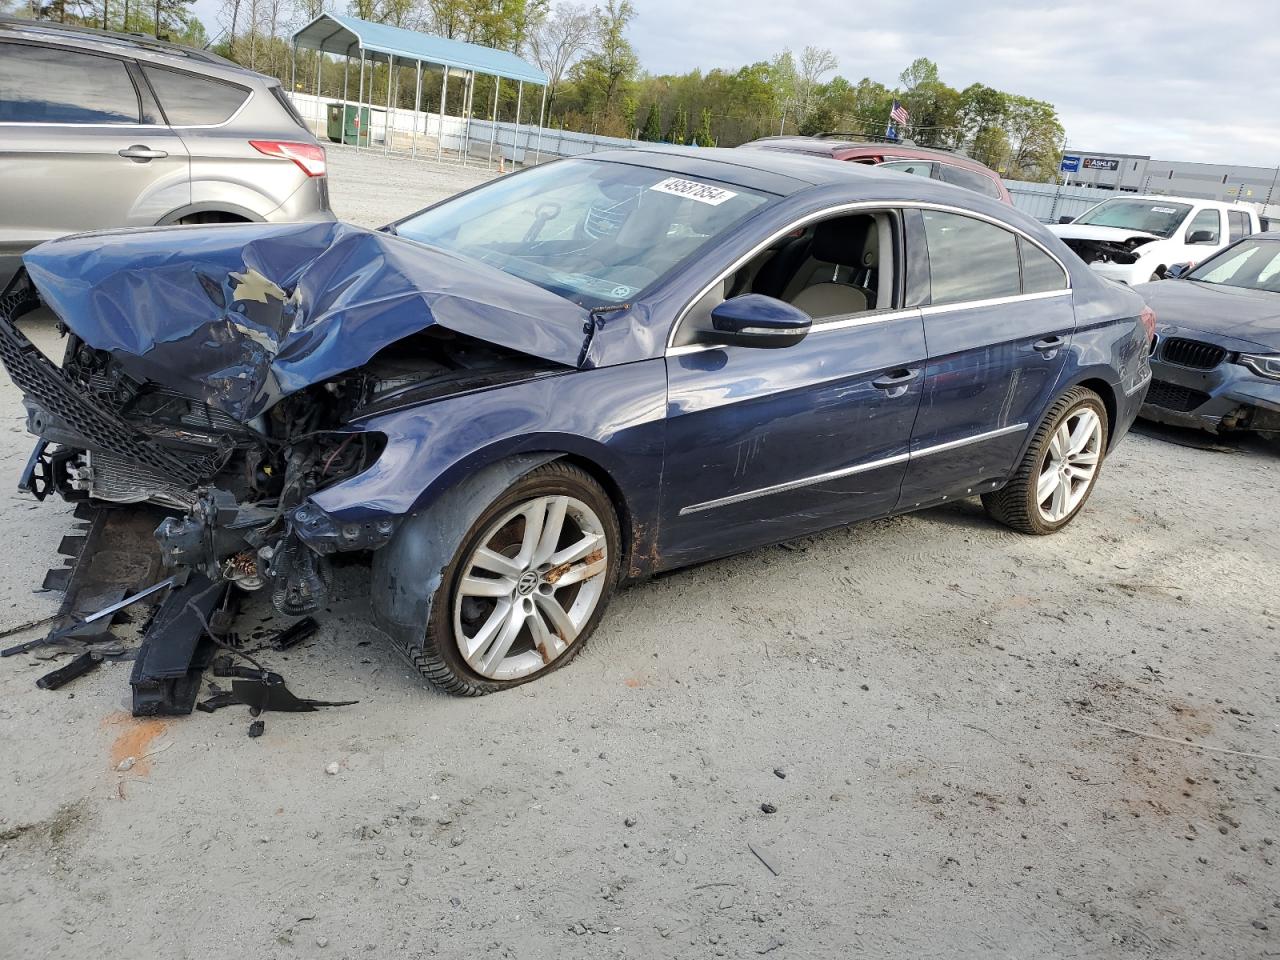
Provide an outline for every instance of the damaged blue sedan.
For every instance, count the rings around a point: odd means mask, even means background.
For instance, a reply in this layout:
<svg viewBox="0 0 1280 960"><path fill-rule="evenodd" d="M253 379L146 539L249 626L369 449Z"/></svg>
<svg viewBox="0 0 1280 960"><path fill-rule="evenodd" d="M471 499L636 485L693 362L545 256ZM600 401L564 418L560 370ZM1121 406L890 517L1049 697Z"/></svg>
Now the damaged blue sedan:
<svg viewBox="0 0 1280 960"><path fill-rule="evenodd" d="M1107 455L1130 428L1147 390L1153 316L1136 294L1099 278L1042 226L993 199L918 177L770 152L633 150L545 164L471 190L376 232L342 224L257 224L116 231L61 239L35 249L0 305L0 355L25 397L30 432L41 438L23 481L32 492L94 502L157 503L171 511L156 532L166 564L271 594L280 611L297 615L323 604L334 554L371 553L371 606L378 625L426 678L453 694L483 694L528 681L566 663L584 646L618 584L831 527L980 495L991 517L1027 534L1054 533L1080 513ZM67 337L61 366L36 351L13 321L41 303L57 316Z"/></svg>

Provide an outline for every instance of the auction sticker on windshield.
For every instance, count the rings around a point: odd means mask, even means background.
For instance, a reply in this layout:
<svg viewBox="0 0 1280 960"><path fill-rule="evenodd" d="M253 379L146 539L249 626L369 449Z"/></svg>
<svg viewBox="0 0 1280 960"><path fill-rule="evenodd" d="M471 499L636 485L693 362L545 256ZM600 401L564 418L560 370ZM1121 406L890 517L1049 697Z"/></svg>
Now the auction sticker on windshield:
<svg viewBox="0 0 1280 960"><path fill-rule="evenodd" d="M718 205L736 196L735 192L690 180L676 177L672 177L653 185L650 189L656 191L686 198L710 205Z"/></svg>
<svg viewBox="0 0 1280 960"><path fill-rule="evenodd" d="M1155 213L1166 214L1177 214L1178 210L1174 208L1159 206L1151 206L1151 211Z"/></svg>

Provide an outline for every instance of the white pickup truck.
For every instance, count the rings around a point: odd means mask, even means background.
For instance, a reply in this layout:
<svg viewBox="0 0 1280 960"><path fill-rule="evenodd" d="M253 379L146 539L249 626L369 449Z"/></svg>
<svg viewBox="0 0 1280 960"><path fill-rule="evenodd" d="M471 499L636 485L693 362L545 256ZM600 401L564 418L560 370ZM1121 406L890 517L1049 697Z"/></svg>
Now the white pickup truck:
<svg viewBox="0 0 1280 960"><path fill-rule="evenodd" d="M1255 208L1241 204L1180 197L1121 195L1103 200L1073 220L1048 227L1099 274L1131 285L1164 278L1167 269L1176 264L1203 261L1230 243L1262 229Z"/></svg>

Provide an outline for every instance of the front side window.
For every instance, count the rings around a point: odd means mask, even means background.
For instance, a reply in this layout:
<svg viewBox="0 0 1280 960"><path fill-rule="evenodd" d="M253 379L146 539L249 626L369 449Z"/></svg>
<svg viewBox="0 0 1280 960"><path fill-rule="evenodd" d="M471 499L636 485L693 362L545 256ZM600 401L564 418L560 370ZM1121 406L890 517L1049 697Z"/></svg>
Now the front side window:
<svg viewBox="0 0 1280 960"><path fill-rule="evenodd" d="M144 64L143 69L148 81L157 95L170 126L209 126L223 123L235 114L250 94L244 88L217 80L180 71Z"/></svg>
<svg viewBox="0 0 1280 960"><path fill-rule="evenodd" d="M1013 233L987 222L960 215L924 209L923 214L931 277L931 304L940 305L1018 295L1021 291L1020 271L1017 238Z"/></svg>
<svg viewBox="0 0 1280 960"><path fill-rule="evenodd" d="M1190 243L1194 242L1215 244L1219 242L1221 227L1219 212L1211 208L1206 208L1198 212L1188 225L1186 232L1186 241ZM1197 233L1209 235L1194 240L1192 239Z"/></svg>
<svg viewBox="0 0 1280 960"><path fill-rule="evenodd" d="M55 48L12 43L0 43L0 122L63 124L138 124L140 115L140 105L137 93L124 62L111 57L88 55Z"/></svg>
<svg viewBox="0 0 1280 960"><path fill-rule="evenodd" d="M1188 204L1159 201L1123 199L1110 199L1097 205L1075 220L1076 224L1119 228L1149 233L1162 238L1172 237L1192 209Z"/></svg>
<svg viewBox="0 0 1280 960"><path fill-rule="evenodd" d="M995 198L1000 198L1000 192L995 182L992 178L968 169L950 164L944 163L939 165L942 179L946 182Z"/></svg>
<svg viewBox="0 0 1280 960"><path fill-rule="evenodd" d="M545 164L451 199L394 225L398 235L486 263L588 308L625 303L675 268L688 261L774 195L738 186L625 163L574 159Z"/></svg>
<svg viewBox="0 0 1280 960"><path fill-rule="evenodd" d="M1211 284L1215 284L1280 293L1280 242L1260 239L1247 239L1209 259L1186 276L1188 280Z"/></svg>

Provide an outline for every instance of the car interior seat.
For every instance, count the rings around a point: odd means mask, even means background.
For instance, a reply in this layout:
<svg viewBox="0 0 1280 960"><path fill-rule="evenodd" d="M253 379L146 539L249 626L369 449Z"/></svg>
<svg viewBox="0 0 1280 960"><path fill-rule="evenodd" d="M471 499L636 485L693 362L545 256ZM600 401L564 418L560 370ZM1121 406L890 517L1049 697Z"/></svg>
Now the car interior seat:
<svg viewBox="0 0 1280 960"><path fill-rule="evenodd" d="M879 266L879 231L875 216L856 216L840 218L819 223L814 230L807 258L785 287L782 298L815 318L834 316L860 312L875 308Z"/></svg>

